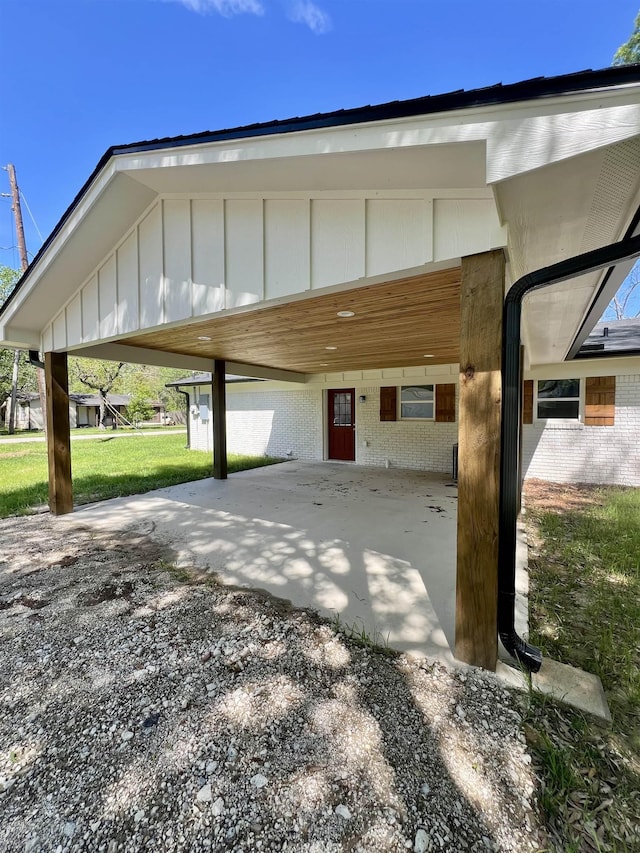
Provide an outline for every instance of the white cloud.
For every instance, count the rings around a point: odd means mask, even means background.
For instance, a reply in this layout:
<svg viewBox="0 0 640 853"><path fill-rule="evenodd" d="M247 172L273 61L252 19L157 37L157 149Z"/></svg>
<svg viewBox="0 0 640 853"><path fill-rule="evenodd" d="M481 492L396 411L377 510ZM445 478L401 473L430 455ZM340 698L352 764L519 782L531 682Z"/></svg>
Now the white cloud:
<svg viewBox="0 0 640 853"><path fill-rule="evenodd" d="M302 23L309 27L316 34L323 34L329 31L332 27L332 23L329 15L309 0L296 0L291 9L289 14L291 19L295 22Z"/></svg>
<svg viewBox="0 0 640 853"><path fill-rule="evenodd" d="M225 17L230 17L237 14L247 13L257 15L263 15L265 11L263 4L258 0L176 0L190 10L202 14L209 12L216 12Z"/></svg>
<svg viewBox="0 0 640 853"><path fill-rule="evenodd" d="M230 17L241 14L250 14L261 16L265 14L267 10L264 0L165 0L165 2L178 2L189 10L199 14L217 13L225 17ZM314 33L318 35L326 33L332 29L331 17L311 0L283 0L289 20L305 25Z"/></svg>

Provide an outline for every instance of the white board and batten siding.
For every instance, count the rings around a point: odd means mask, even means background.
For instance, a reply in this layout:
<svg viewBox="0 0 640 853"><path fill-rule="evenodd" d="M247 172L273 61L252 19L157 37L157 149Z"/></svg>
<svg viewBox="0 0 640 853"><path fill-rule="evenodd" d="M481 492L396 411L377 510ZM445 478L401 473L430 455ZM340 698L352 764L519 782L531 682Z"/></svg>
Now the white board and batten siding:
<svg viewBox="0 0 640 853"><path fill-rule="evenodd" d="M455 191L414 191L303 195L258 197L167 198L157 201L89 277L43 332L43 351L70 349L181 321L344 283L365 283L372 277L396 273L506 245L506 231L500 224L493 199L483 190Z"/></svg>

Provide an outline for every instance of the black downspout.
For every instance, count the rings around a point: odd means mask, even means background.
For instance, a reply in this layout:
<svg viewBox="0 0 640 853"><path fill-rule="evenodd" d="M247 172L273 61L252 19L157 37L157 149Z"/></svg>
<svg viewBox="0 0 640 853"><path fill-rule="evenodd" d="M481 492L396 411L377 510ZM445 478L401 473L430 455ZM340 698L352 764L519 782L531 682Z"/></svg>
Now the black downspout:
<svg viewBox="0 0 640 853"><path fill-rule="evenodd" d="M40 359L40 352L33 350L29 350L29 362L31 365L44 370L45 365Z"/></svg>
<svg viewBox="0 0 640 853"><path fill-rule="evenodd" d="M188 392L183 390L178 387L170 386L174 388L177 392L185 396L186 411L187 442L185 449L190 449L190 397Z"/></svg>
<svg viewBox="0 0 640 853"><path fill-rule="evenodd" d="M522 301L525 296L533 291L611 266L640 256L640 236L630 236L617 243L574 257L526 275L515 282L508 292L505 300L503 313L502 374L502 405L498 582L498 632L504 648L528 670L536 672L540 669L542 658L540 650L526 643L515 631L515 567L519 489L518 479L519 431L521 400L521 378L520 333Z"/></svg>

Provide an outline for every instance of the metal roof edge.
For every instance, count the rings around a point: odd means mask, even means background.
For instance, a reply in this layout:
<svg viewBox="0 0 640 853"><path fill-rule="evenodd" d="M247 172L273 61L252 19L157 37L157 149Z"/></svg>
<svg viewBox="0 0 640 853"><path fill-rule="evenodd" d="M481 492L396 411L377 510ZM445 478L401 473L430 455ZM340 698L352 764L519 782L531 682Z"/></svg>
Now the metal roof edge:
<svg viewBox="0 0 640 853"><path fill-rule="evenodd" d="M640 357L640 349L632 349L628 350L588 350L590 351L581 350L574 356L573 361L582 360L604 359L609 358L636 357Z"/></svg>
<svg viewBox="0 0 640 853"><path fill-rule="evenodd" d="M596 71L588 70L552 77L540 77L509 84L500 83L476 89L455 91L409 99L267 122L216 131L208 131L196 134L147 140L111 148L110 152L116 156L124 154L171 148L284 133L288 133L389 120L487 106L505 104L598 89L628 83L640 83L640 64L612 67Z"/></svg>

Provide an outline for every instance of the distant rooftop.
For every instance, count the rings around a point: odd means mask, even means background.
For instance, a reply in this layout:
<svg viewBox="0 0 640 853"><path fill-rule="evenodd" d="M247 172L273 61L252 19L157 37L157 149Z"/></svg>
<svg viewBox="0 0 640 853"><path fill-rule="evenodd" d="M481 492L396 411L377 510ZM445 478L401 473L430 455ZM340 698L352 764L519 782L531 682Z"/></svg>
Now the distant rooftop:
<svg viewBox="0 0 640 853"><path fill-rule="evenodd" d="M576 357L581 358L599 356L633 354L640 355L640 318L604 321L597 324L583 344Z"/></svg>
<svg viewBox="0 0 640 853"><path fill-rule="evenodd" d="M166 383L166 387L194 386L208 384L212 383L212 377L211 373L200 373L190 375L185 378ZM263 381L262 380L240 375L225 374L225 380L226 384L240 382Z"/></svg>

